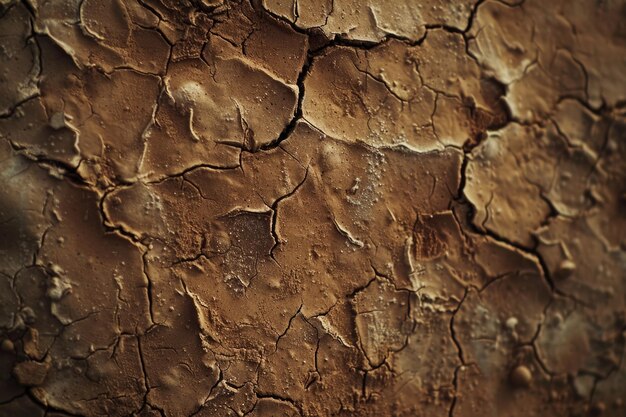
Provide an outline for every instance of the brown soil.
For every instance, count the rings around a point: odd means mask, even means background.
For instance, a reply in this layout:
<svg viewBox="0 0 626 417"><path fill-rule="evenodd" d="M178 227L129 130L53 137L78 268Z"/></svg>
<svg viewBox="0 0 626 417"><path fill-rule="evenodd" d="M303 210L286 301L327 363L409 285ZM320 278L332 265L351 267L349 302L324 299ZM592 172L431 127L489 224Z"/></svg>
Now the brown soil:
<svg viewBox="0 0 626 417"><path fill-rule="evenodd" d="M626 4L620 0L357 0L0 0L0 417L120 416L201 417L224 416L441 416L626 416Z"/></svg>

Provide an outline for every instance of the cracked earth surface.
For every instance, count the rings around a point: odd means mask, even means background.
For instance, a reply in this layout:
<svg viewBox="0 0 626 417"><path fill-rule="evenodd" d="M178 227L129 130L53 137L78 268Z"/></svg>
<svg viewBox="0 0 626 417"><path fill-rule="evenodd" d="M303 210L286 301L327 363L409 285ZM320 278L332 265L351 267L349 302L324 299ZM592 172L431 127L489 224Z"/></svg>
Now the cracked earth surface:
<svg viewBox="0 0 626 417"><path fill-rule="evenodd" d="M0 416L162 416L624 416L626 412L626 5L622 0L458 0L238 0L0 0Z"/></svg>

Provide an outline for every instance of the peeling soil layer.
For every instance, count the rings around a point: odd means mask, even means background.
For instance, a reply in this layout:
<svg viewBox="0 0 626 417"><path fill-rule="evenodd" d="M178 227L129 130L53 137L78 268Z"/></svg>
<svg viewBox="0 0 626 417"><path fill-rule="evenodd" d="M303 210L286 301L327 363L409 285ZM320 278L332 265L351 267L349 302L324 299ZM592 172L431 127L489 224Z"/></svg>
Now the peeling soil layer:
<svg viewBox="0 0 626 417"><path fill-rule="evenodd" d="M145 417L276 416L626 416L626 3L622 0L106 0L0 0L0 417L135 416Z"/></svg>

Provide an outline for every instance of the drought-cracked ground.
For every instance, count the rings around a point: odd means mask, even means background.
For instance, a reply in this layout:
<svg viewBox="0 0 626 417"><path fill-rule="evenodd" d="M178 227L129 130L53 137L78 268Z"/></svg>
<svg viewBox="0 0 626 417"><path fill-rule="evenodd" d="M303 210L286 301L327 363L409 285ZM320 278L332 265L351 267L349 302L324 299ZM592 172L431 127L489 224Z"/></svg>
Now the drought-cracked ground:
<svg viewBox="0 0 626 417"><path fill-rule="evenodd" d="M626 3L622 0L240 0L1 0L0 9L0 417L118 416L201 417L217 416L626 416Z"/></svg>

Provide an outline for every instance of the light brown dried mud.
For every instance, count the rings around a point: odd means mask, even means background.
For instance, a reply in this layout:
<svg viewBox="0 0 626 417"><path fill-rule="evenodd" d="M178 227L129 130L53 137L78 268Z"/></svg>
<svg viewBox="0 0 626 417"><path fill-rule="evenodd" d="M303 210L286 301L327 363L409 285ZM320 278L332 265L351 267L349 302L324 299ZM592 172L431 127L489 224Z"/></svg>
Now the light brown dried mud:
<svg viewBox="0 0 626 417"><path fill-rule="evenodd" d="M626 57L626 4L622 1L508 0L446 1L258 0L165 0L65 1L3 0L0 11L0 416L456 416L623 416L626 411Z"/></svg>

